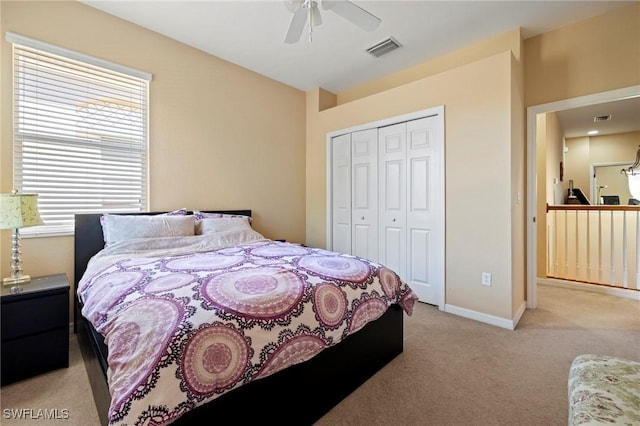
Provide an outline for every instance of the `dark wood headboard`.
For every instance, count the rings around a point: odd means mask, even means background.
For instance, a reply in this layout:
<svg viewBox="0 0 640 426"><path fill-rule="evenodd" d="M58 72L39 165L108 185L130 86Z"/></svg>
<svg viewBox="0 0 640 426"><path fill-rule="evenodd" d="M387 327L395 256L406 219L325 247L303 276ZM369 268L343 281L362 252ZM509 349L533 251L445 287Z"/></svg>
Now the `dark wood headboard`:
<svg viewBox="0 0 640 426"><path fill-rule="evenodd" d="M101 213L91 213L87 214L75 214L74 260L74 292L77 291L77 285L85 271L89 260L97 253L104 248L104 242L102 228L100 222ZM220 211L202 210L206 213L218 213L244 215L251 217L251 210L218 210ZM129 215L153 215L165 212L141 212L139 213L121 213Z"/></svg>

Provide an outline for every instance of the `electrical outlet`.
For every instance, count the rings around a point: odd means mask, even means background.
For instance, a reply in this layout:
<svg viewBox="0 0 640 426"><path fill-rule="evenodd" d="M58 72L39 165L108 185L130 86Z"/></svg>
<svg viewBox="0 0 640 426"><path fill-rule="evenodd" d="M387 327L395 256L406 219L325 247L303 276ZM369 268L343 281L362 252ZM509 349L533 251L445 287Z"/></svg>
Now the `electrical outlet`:
<svg viewBox="0 0 640 426"><path fill-rule="evenodd" d="M482 275L482 279L481 281L482 285L489 286L491 286L491 273L485 272L483 272Z"/></svg>

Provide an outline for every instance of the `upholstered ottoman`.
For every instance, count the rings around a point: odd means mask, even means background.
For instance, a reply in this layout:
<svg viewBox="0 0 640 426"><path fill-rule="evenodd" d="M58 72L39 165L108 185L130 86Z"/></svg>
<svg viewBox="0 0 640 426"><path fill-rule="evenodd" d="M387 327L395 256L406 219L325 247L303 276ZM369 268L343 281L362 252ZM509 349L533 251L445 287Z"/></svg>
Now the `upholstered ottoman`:
<svg viewBox="0 0 640 426"><path fill-rule="evenodd" d="M585 354L575 358L570 369L568 383L569 409L568 425L640 425L640 362L607 356Z"/></svg>

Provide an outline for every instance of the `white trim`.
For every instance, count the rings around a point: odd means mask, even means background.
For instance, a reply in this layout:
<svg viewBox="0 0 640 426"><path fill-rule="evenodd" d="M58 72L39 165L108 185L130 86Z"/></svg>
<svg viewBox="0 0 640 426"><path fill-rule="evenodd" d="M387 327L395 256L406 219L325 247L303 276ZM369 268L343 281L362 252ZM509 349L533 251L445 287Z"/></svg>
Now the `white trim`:
<svg viewBox="0 0 640 426"><path fill-rule="evenodd" d="M442 119L439 124L441 128L442 137L445 141L438 153L439 157L438 159L442 165L438 183L442 189L442 202L441 208L436 212L437 220L441 224L441 228L435 238L438 242L438 246L442 248L442 252L438 256L438 262L442 264L437 266L440 270L438 275L441 276L442 286L438 290L439 294L438 309L445 310L446 273L445 260L445 232L446 226L445 205L446 199L445 176L445 151L446 147L445 120L445 109L444 104L434 107L376 121L343 129L328 132L326 136L326 177L326 192L327 196L326 203L327 208L326 213L326 243L327 248L332 247L332 186L331 177L332 173L331 166L332 153L331 144L332 138L349 133L392 125L408 121L430 117L439 115Z"/></svg>
<svg viewBox="0 0 640 426"><path fill-rule="evenodd" d="M527 308L533 309L537 307L537 250L536 217L537 213L536 164L536 118L537 114L550 112L613 101L617 100L640 97L640 85L628 87L544 104L527 107Z"/></svg>
<svg viewBox="0 0 640 426"><path fill-rule="evenodd" d="M104 68L141 79L148 81L152 81L152 74L91 56L78 52L53 45L37 40L26 37L15 33L7 32L5 37L8 42L44 51L50 53Z"/></svg>
<svg viewBox="0 0 640 426"><path fill-rule="evenodd" d="M444 115L444 105L435 107L389 118L383 119L368 123L347 128L334 131L327 133L327 141L329 142L334 137L349 133L355 132L363 130L367 130L372 128L383 127L404 122L428 117L438 115Z"/></svg>
<svg viewBox="0 0 640 426"><path fill-rule="evenodd" d="M510 320L500 317L468 309L449 304L445 304L445 312L457 315L466 318L474 320L491 325L510 330L515 330L516 327L526 309L526 304L523 302L519 308L514 318Z"/></svg>
<svg viewBox="0 0 640 426"><path fill-rule="evenodd" d="M325 171L326 178L326 204L327 208L326 221L326 241L325 248L328 249L333 247L332 229L333 223L332 218L333 206L332 187L333 189L332 172L332 145L331 140L333 136L330 134L326 134L326 173Z"/></svg>
<svg viewBox="0 0 640 426"><path fill-rule="evenodd" d="M605 294L626 299L639 300L640 302L640 291L615 287L570 281L552 278L538 278L538 285L546 285L548 286L595 293Z"/></svg>
<svg viewBox="0 0 640 426"><path fill-rule="evenodd" d="M524 314L526 310L526 303L527 302L523 301L520 306L515 316L512 321L513 325L514 330L517 326L520 320Z"/></svg>

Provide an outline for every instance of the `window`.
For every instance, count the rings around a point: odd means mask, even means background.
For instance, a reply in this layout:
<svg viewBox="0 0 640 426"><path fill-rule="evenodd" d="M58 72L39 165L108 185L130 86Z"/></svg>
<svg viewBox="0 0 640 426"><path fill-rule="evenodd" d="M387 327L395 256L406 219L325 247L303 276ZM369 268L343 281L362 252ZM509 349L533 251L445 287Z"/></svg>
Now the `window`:
<svg viewBox="0 0 640 426"><path fill-rule="evenodd" d="M147 210L147 151L148 85L151 75L16 35L8 32L7 40L13 43L14 103L14 188L22 192L39 194L39 210L45 225L22 230L22 236L73 234L75 213L105 212L131 212Z"/></svg>

